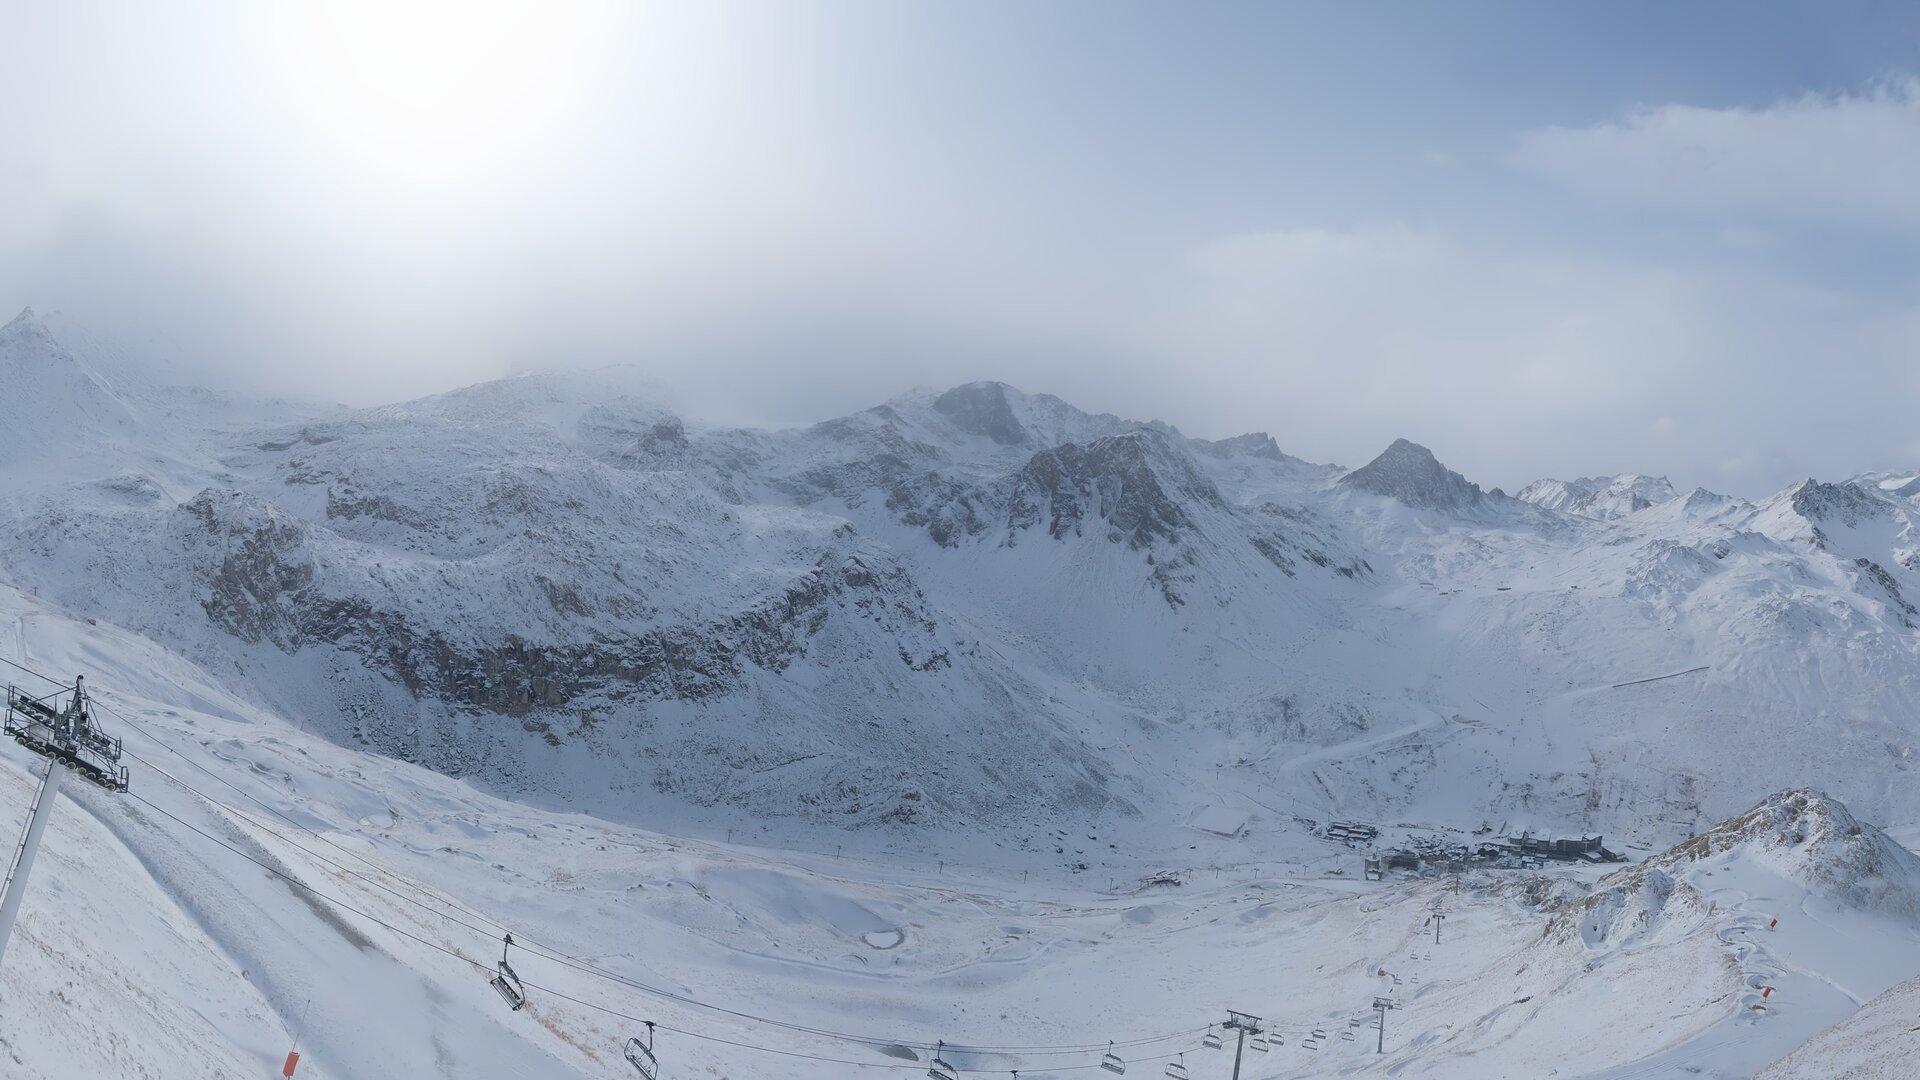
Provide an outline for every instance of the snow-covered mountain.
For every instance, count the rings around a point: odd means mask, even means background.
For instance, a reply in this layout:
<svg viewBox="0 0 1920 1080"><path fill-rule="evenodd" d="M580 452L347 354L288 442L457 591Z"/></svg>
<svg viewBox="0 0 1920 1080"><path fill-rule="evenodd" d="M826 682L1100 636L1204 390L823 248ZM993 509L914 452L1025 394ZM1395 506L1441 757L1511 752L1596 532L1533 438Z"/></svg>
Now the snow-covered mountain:
<svg viewBox="0 0 1920 1080"><path fill-rule="evenodd" d="M1227 1008L1257 1007L1283 1036L1256 1076L1748 1075L1920 969L1920 863L1875 826L1920 827L1911 773L1920 714L1920 490L1910 472L1802 482L1755 503L1634 475L1486 491L1407 439L1356 470L1311 463L1265 432L1209 441L991 382L914 393L802 429L702 428L620 370L516 377L378 409L302 405L167 383L119 351L27 314L0 330L18 441L0 461L0 649L17 664L90 677L137 754L136 800L68 793L5 972L7 1075L249 1076L273 1067L299 1025L314 1077L616 1075L634 1015L661 1020L676 1072L814 1080L860 1064L920 1067L936 1039L973 1043L968 1072L1089 1068L1087 1048L1132 1031L1197 1033ZM1601 832L1635 865L1360 882L1359 855L1318 828L1335 816L1378 822L1386 844ZM537 1001L509 1014L484 982L506 927L619 975L524 958ZM1385 1053L1311 1030L1353 1030L1377 994L1397 996ZM1147 1072L1203 1050L1169 1037L1124 1052ZM164 778L176 755L223 782L211 802ZM24 807L32 755L5 743L0 784ZM349 852L399 870L382 889L330 861ZM884 1032L899 1042L850 1042L824 1029ZM352 911L282 883L290 878L347 899ZM345 847L316 860L307 828Z"/></svg>
<svg viewBox="0 0 1920 1080"><path fill-rule="evenodd" d="M390 407L344 410L111 386L29 312L0 332L0 355L25 391L42 455L67 431L86 444L52 469L11 465L0 516L11 582L52 602L162 640L333 739L479 780L509 794L631 820L667 813L721 824L738 811L839 825L1005 830L1029 839L1035 819L1183 821L1204 804L1231 803L1254 813L1416 815L1452 823L1627 832L1663 843L1789 784L1817 780L1878 821L1920 815L1908 783L1920 693L1915 497L1888 475L1798 486L1754 505L1637 476L1532 484L1518 499L1483 490L1407 439L1351 472L1290 456L1265 433L1208 442L990 382L906 395L853 415L789 430L701 429L616 372L516 377Z"/></svg>
<svg viewBox="0 0 1920 1080"><path fill-rule="evenodd" d="M1533 482L1520 490L1515 497L1527 502L1571 514L1606 519L1636 512L1678 497L1667 478L1622 474L1614 477L1586 477L1568 481L1545 479Z"/></svg>

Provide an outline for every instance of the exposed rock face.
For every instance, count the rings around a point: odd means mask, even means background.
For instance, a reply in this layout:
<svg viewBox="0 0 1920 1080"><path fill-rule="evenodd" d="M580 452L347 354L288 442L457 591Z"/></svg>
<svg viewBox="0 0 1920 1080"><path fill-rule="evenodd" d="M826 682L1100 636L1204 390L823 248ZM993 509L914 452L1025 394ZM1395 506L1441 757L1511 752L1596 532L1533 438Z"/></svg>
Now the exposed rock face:
<svg viewBox="0 0 1920 1080"><path fill-rule="evenodd" d="M746 665L778 674L802 656L835 615L872 621L900 646L895 661L914 671L935 671L952 663L924 598L905 570L878 552L822 554L810 572L745 608L700 624L671 623L574 642L534 643L512 633L476 636L401 603L328 579L305 525L264 503L233 491L207 491L180 509L206 558L209 592L202 604L210 621L245 642L268 642L289 653L319 643L341 648L394 675L414 694L517 716L534 708L563 706L590 694L598 701L705 700L742 689ZM577 591L533 570L531 580L556 614L585 618L594 613Z"/></svg>
<svg viewBox="0 0 1920 1080"><path fill-rule="evenodd" d="M1885 516L1887 503L1852 483L1830 484L1808 479L1789 494L1793 510L1811 522L1854 527L1871 518Z"/></svg>
<svg viewBox="0 0 1920 1080"><path fill-rule="evenodd" d="M1396 440L1372 462L1341 477L1338 483L1344 488L1389 497L1416 508L1456 511L1477 509L1486 498L1479 486L1443 466L1427 448L1402 438Z"/></svg>
<svg viewBox="0 0 1920 1080"><path fill-rule="evenodd" d="M1254 432L1223 439L1207 441L1196 441L1195 449L1213 456L1224 457L1239 454L1275 461L1288 460L1288 456L1282 452L1273 437L1265 432Z"/></svg>
<svg viewBox="0 0 1920 1080"><path fill-rule="evenodd" d="M1027 443L1027 433L1008 402L1007 387L1000 383L980 382L957 387L945 392L934 400L932 407L947 417L961 430L986 437L1004 445L1017 446Z"/></svg>
<svg viewBox="0 0 1920 1080"><path fill-rule="evenodd" d="M1103 439L1087 446L1065 445L1037 453L1013 480L1008 498L1008 543L1015 543L1023 530L1040 526L1055 540L1097 528L1107 540L1140 550L1157 541L1171 540L1192 523L1186 507L1194 499L1219 506L1221 496L1206 479L1181 458L1171 454L1157 436L1143 432Z"/></svg>

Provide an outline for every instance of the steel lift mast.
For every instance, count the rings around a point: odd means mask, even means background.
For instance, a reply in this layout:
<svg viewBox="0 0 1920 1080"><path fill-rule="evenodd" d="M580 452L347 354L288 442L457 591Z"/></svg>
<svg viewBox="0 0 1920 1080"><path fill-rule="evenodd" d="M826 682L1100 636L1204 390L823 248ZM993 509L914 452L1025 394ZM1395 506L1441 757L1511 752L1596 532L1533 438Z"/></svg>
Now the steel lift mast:
<svg viewBox="0 0 1920 1080"><path fill-rule="evenodd" d="M63 779L69 771L111 792L125 792L129 785L129 769L119 764L122 755L121 740L107 736L96 723L82 677L77 677L74 687L41 698L30 697L16 687L8 686L4 734L48 760L48 767L35 796L27 829L16 851L4 883L4 898L0 900L0 961L4 957L34 862Z"/></svg>

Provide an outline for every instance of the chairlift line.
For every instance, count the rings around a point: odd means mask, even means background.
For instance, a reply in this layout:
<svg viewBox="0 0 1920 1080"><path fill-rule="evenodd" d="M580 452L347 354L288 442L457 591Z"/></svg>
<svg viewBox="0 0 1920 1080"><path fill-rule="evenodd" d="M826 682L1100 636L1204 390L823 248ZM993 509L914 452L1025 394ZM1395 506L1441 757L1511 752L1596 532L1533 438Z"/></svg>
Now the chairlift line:
<svg viewBox="0 0 1920 1080"><path fill-rule="evenodd" d="M82 678L69 689L41 673L0 657L4 662L60 686L51 693L35 699L9 685L6 733L58 762L75 765L85 778L112 791L128 792L127 769L118 763L123 753L151 767L209 805L265 832L268 828L130 752L98 728L90 706L95 705L141 731L153 741L246 798L320 840L326 838L179 751L135 721L87 696ZM137 795L130 795L147 808L316 897L418 943L484 969L484 965L450 947L394 925L325 893ZM850 1042L880 1045L882 1041L801 1026L739 1012L657 990L542 947L535 955L644 992L665 995L692 1006L716 1010L749 1021ZM489 982L513 1011L523 1008L529 988L631 1021L638 1018L522 980L510 963L510 949L516 942L510 930L502 935L502 953ZM658 1080L658 1063L653 1046L656 1022L639 1020L647 1027L647 1039L629 1038L622 1052L646 1080ZM838 1059L684 1031L692 1038L774 1054L868 1068L918 1068ZM1065 1066L1053 1071L1073 1071L1096 1067L1122 1075L1126 1066L1116 1047L1144 1045L1193 1034L1191 1030L1122 1042L1110 1041L1098 1064ZM273 837L469 931L479 929L324 857L276 832ZM475 918L493 921L420 883L334 844L376 872ZM980 1052L1087 1053L1099 1047L1055 1045L976 1047ZM928 1075L936 1080L958 1080L958 1070L944 1059L944 1041L937 1046ZM1185 1076L1184 1053L1167 1065L1167 1076L1179 1080ZM45 701L71 691L73 696L64 708L49 707ZM1202 1045L1216 1045L1221 1037L1209 1025ZM1264 1043L1264 1036L1256 1031L1255 1040Z"/></svg>
<svg viewBox="0 0 1920 1080"><path fill-rule="evenodd" d="M732 1010L641 983L532 942L518 939L514 943L542 958L642 992L749 1021L851 1043L882 1047L897 1044L897 1039L864 1036L801 1025ZM278 817L368 866L374 872L411 886L446 905L497 927L501 925L416 881L338 845L184 755L137 722L101 702L101 707L141 732L158 745ZM335 868L453 924L482 934L486 932L318 853L276 832L270 835ZM1100 1044L968 1045L964 1049L988 1053L1009 1053L1036 1056L1059 1056L1085 1054L1100 1050ZM127 750L126 754L218 809L267 832L266 826L210 796L135 753ZM1116 1046L1143 1046L1192 1035L1194 1028L1112 1044Z"/></svg>
<svg viewBox="0 0 1920 1080"><path fill-rule="evenodd" d="M321 891L289 873L262 860L136 794L129 795L146 808L316 898L386 929L402 937L484 971L485 965L451 947L430 940ZM910 1069L918 1067L851 1060L771 1047L685 1029L659 1025L663 1030L672 1031L697 1040L785 1057L865 1068L892 1069ZM642 1019L609 1007L569 995L552 987L528 982L527 987L564 1001L632 1022L645 1023ZM1052 1071L1071 1071L1094 1066L1068 1066Z"/></svg>
<svg viewBox="0 0 1920 1080"><path fill-rule="evenodd" d="M401 882L463 913L505 930L502 925L417 881L344 848L178 750L137 721L100 701L87 700L145 735L162 748L252 802L304 832L361 862L374 872ZM545 959L630 988L749 1021L847 1042L877 1046L895 1045L897 1040L862 1036L821 1028L815 1028L732 1010L631 980L540 944L521 941L522 947ZM478 928L340 864L276 832L274 838L454 924L478 932ZM1063 1044L995 1045L977 1044L966 1048L983 1052L1059 1056L1097 1051L1100 1046ZM156 771L218 810L234 816L265 831L264 826L128 750L126 755ZM1143 1046L1191 1035L1193 1028L1182 1031L1109 1044L1109 1050L1116 1046ZM57 689L37 701L66 692L69 688L39 671L0 657L1 661L55 685ZM141 798L143 804L247 858L247 856ZM328 897L329 901L372 920L370 916ZM290 881L312 891L305 883L282 873Z"/></svg>
<svg viewBox="0 0 1920 1080"><path fill-rule="evenodd" d="M271 865L138 795L129 795L152 811L315 897L417 943L483 970L485 965L448 946L435 942L395 925L317 889L282 869ZM765 1046L679 1028L664 1027L697 1040L781 1056L856 1067L898 1070L918 1067L851 1060ZM629 1021L659 1026L609 1007L572 996L551 987L527 983L526 988L540 991L558 999ZM945 1044L941 1041L935 1051L928 1074L931 1080L959 1080L957 1071L943 1059ZM1051 1071L1079 1071L1096 1065L1064 1066ZM1318 1046L1311 1038L1301 1044L1304 1048L1317 1050Z"/></svg>

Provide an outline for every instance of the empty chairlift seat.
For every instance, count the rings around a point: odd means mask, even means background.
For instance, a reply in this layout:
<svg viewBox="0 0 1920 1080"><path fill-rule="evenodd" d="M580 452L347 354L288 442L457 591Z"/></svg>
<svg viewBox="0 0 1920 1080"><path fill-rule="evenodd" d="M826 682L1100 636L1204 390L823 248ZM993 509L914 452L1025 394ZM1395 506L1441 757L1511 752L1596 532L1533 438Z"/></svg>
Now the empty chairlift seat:
<svg viewBox="0 0 1920 1080"><path fill-rule="evenodd" d="M507 933L504 939L502 957L498 963L496 976L490 980L490 984L514 1012L520 1010L526 1002L525 986L507 961L507 953L512 943L511 933Z"/></svg>
<svg viewBox="0 0 1920 1080"><path fill-rule="evenodd" d="M944 1060L944 1041L938 1044L931 1057L928 1075L931 1080L958 1080L958 1074L954 1067Z"/></svg>
<svg viewBox="0 0 1920 1080"><path fill-rule="evenodd" d="M1165 1076L1171 1080L1189 1080L1189 1073L1184 1063L1184 1054L1182 1053L1176 1062L1168 1063L1165 1069Z"/></svg>
<svg viewBox="0 0 1920 1080"><path fill-rule="evenodd" d="M1105 1070L1117 1074L1124 1074L1126 1070L1125 1061L1112 1051L1114 1044L1110 1041L1108 1052L1104 1054L1100 1062L1100 1067Z"/></svg>
<svg viewBox="0 0 1920 1080"><path fill-rule="evenodd" d="M1265 1031L1256 1031L1251 1034L1247 1041L1248 1049L1256 1052L1265 1053L1270 1049Z"/></svg>
<svg viewBox="0 0 1920 1080"><path fill-rule="evenodd" d="M1204 1034L1202 1042L1204 1047L1211 1049L1222 1049L1224 1045L1223 1038L1217 1031L1211 1028Z"/></svg>
<svg viewBox="0 0 1920 1080"><path fill-rule="evenodd" d="M653 1042L655 1023L646 1021L647 1035L645 1043L636 1037L630 1037L625 1044L623 1050L625 1058L645 1080L659 1080L659 1065L653 1049Z"/></svg>

